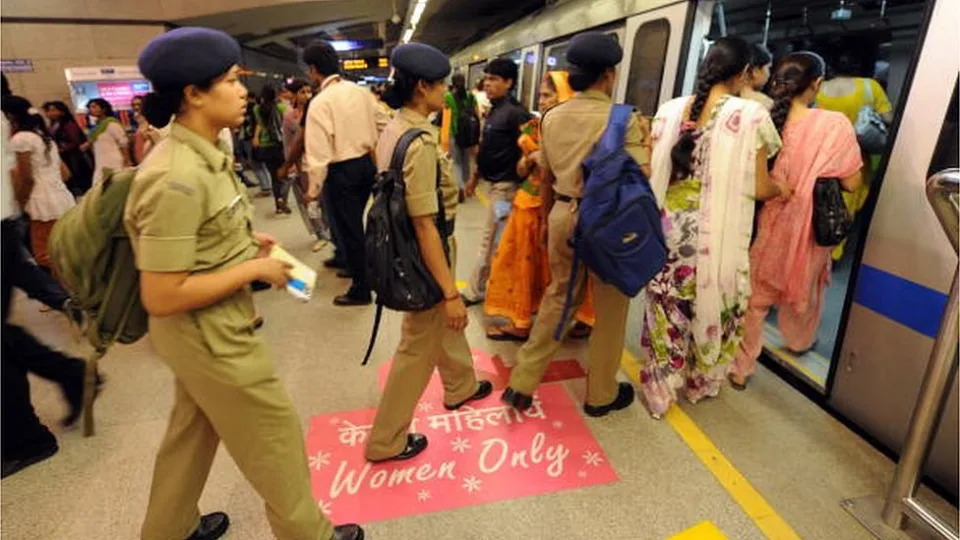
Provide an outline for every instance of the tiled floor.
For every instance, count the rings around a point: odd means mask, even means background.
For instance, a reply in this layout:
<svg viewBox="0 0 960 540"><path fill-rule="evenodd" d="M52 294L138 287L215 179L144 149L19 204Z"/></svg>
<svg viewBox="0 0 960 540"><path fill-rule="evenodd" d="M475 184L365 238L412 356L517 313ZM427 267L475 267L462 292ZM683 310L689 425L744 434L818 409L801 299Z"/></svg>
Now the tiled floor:
<svg viewBox="0 0 960 540"><path fill-rule="evenodd" d="M709 520L730 539L764 538L761 532L668 423L651 419L639 403L625 412L587 421L621 479L618 483L369 524L370 539L511 539L596 538L663 539ZM154 454L163 432L172 397L172 376L145 340L132 346L117 347L101 363L109 381L97 404L98 434L85 440L77 430L58 434L62 449L57 456L2 482L2 537L9 540L136 538L145 509ZM746 393L723 391L720 397L683 409L802 539L870 539L869 534L838 506L840 499L881 492L891 475L892 463L808 400L767 371L761 370ZM259 293L258 304L267 324L262 331L275 356L277 367L305 423L315 414L376 406L378 396L376 366L389 357L399 338L399 315L387 313L370 368L359 367L373 319L373 308L334 308L330 300L348 285L323 270L315 299L304 305L281 291ZM220 451L201 504L204 511L225 510L234 518L230 540L271 538L261 502L225 452ZM258 199L258 226L277 235L293 254L316 266L328 253L313 253L299 217L274 218L269 200ZM19 299L16 316L30 331L61 348L82 352L61 316L39 312L35 302ZM469 274L484 209L475 199L462 207L458 221L460 279ZM52 426L65 411L56 389L44 381L33 380L34 401L42 419ZM468 333L472 345L512 360L516 345L487 343L483 336L479 307L474 309ZM583 382L568 383L573 396L583 396ZM629 333L634 344L639 330L634 312ZM580 349L570 348L570 356L582 356Z"/></svg>

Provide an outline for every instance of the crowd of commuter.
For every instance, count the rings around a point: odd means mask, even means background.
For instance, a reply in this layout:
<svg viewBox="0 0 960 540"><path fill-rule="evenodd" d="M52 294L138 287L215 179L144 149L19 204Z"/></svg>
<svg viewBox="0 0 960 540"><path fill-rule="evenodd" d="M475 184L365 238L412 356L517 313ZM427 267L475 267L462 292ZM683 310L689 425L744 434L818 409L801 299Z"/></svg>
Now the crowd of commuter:
<svg viewBox="0 0 960 540"><path fill-rule="evenodd" d="M157 457L142 539L219 539L230 524L226 513L201 514L197 505L220 441L265 503L269 524L278 539L363 539L359 525L331 525L312 498L301 422L264 346L253 290L286 285L290 265L268 256L277 239L255 230L251 197L273 197L277 218L291 214L290 191L320 225L309 229L319 251L329 240L334 249L323 265L351 283L333 302L338 309L377 302L377 274L364 219L379 177L393 170L400 176L415 262L436 294L431 304L404 313L401 335L364 454L370 462L409 459L427 450L427 436L410 431L415 407L435 368L443 381L445 406L451 411L492 394L494 384L476 377L465 329L475 304L489 340L521 342L502 401L522 411L532 406L536 389L564 339L588 339L585 414L596 417L632 406L636 390L649 413L658 419L682 396L692 403L718 394L723 385L745 390L762 349L763 327L773 307L788 349L801 353L814 346L836 247L819 244L813 230L817 182L836 181L852 213L861 207L870 166L854 129L860 107L870 106L888 123L892 107L876 81L853 77L848 65L830 66L814 52L795 52L777 60L764 48L731 36L713 42L699 69L694 93L665 102L655 111L634 111L621 125L622 150L647 183L662 216L651 230L662 237L665 261L644 286L642 326L627 328L630 296L580 259L573 241L591 185L586 161L613 124L615 80L623 52L613 37L592 31L574 36L566 53L568 70L547 72L539 85L537 114L527 110L515 96L520 75L513 59L491 59L476 90L439 50L421 43L398 45L391 54L391 83L367 88L342 76L339 55L328 42L317 41L302 51L307 72L277 88L266 84L255 99L240 79L240 46L222 31L183 27L154 38L141 54L138 67L156 91L133 100L130 127L118 121L113 105L100 97L85 105L92 127L82 127L70 107L56 100L39 108L3 88L3 476L48 458L57 451L57 442L30 406L28 371L59 383L70 409L64 425L76 423L82 406L83 361L52 350L7 319L14 286L82 325L83 316L59 281L46 244L59 218L114 171L137 166L122 218L135 254L143 306L150 317L150 340L177 379L174 409ZM476 263L462 292L456 280L457 209L482 190L488 204ZM627 331L641 335L640 387L617 380Z"/></svg>

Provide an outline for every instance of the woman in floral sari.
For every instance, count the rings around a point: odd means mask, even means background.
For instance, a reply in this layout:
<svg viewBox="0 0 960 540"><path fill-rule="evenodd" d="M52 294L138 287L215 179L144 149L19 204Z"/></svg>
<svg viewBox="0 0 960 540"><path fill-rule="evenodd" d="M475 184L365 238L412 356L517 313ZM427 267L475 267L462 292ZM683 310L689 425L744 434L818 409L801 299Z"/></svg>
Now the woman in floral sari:
<svg viewBox="0 0 960 540"><path fill-rule="evenodd" d="M528 338L534 312L539 305L550 278L546 247L542 241L544 224L540 215L541 198L539 192L540 133L539 118L534 118L521 128L521 136L517 142L524 154L517 166L520 177L526 178L517 192L510 215L492 263L484 309L487 315L496 319L507 320L506 324L488 326L487 338L497 341L523 341ZM547 72L541 85L538 108L543 113L574 96L567 79L567 71ZM588 287L587 297L576 315L577 323L569 336L576 338L588 337L595 318Z"/></svg>
<svg viewBox="0 0 960 540"><path fill-rule="evenodd" d="M831 248L817 245L813 232L813 192L818 178L839 178L841 187L847 192L855 192L861 185L861 155L852 123L840 112L809 108L816 98L826 68L822 58L810 52L797 52L782 59L774 77L772 118L783 138L783 146L770 175L790 185L796 194L787 201L776 200L766 204L760 214L758 234L750 253L751 277L751 294L746 315L745 333L729 376L733 388L744 389L762 349L763 328L766 317L773 305L778 305L778 325L788 348L798 353L813 346L821 318L823 297L830 280Z"/></svg>
<svg viewBox="0 0 960 540"><path fill-rule="evenodd" d="M736 97L742 89L751 56L749 44L738 38L721 38L711 47L700 69L695 94L665 103L657 113L653 127L652 186L662 207L664 230L669 253L665 268L646 286L646 310L641 342L645 358L641 373L642 393L649 412L658 419L674 403L681 388L690 402L717 395L743 334L743 319L749 295L749 247L755 201L790 195L787 187L771 184L767 174L767 159L779 151L780 139L768 112L758 103Z"/></svg>

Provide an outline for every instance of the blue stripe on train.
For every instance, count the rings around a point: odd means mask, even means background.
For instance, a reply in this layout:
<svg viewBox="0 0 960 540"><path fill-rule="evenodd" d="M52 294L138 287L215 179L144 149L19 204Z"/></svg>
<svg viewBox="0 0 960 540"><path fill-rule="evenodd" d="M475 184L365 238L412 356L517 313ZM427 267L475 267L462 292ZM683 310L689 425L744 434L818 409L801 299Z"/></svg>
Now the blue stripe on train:
<svg viewBox="0 0 960 540"><path fill-rule="evenodd" d="M868 265L862 265L857 280L857 290L854 298L855 302L892 320L932 338L936 337L948 296L943 293Z"/></svg>

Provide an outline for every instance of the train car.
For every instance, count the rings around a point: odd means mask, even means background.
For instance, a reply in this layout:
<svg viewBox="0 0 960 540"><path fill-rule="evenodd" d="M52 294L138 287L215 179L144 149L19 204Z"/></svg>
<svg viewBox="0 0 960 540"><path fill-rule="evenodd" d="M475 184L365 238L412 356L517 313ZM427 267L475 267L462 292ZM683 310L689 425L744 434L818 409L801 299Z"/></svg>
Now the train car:
<svg viewBox="0 0 960 540"><path fill-rule="evenodd" d="M800 355L784 349L775 324L768 324L765 345L765 362L891 455L900 451L957 266L957 256L925 198L925 179L940 170L958 166L957 128L959 59L954 28L960 19L960 3L953 0L857 0L853 1L739 0L677 2L673 0L569 0L553 3L451 56L455 68L475 84L489 59L506 55L521 66L516 97L531 110L535 108L539 82L546 71L565 68L564 53L573 34L596 29L615 36L626 51L619 67L615 100L636 106L644 115L652 115L663 101L692 92L699 63L712 40L728 34L765 44L777 58L795 50L815 50L832 64L839 51L850 53L857 61L858 76L878 80L894 107L884 154L867 157L869 186L852 235L835 265L816 346ZM958 421L957 380L954 372L947 408L925 470L936 486L956 501L958 478ZM631 346L636 350L642 309L631 309Z"/></svg>

